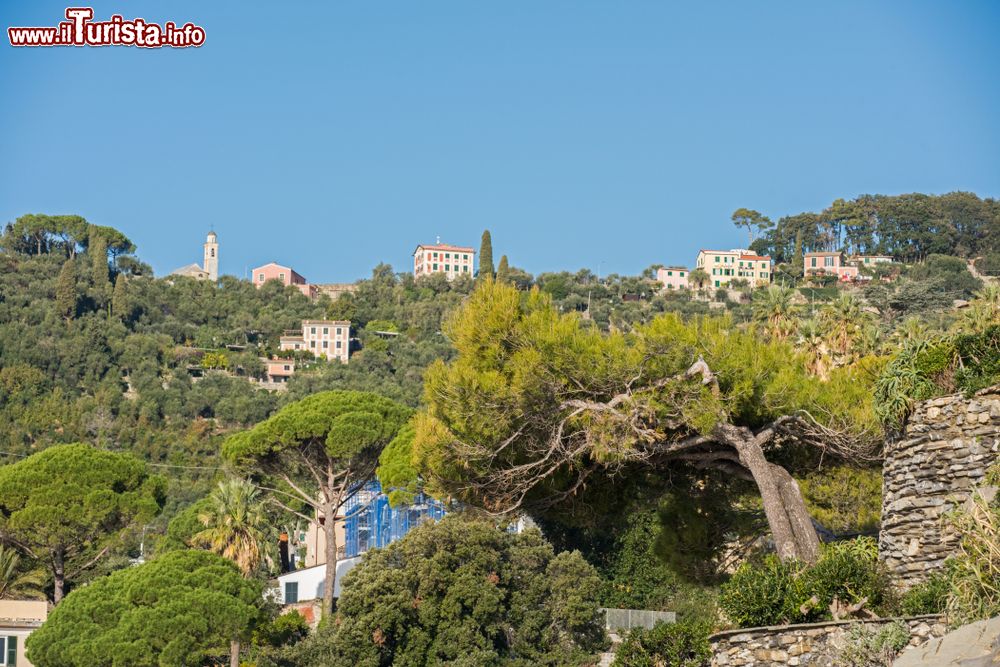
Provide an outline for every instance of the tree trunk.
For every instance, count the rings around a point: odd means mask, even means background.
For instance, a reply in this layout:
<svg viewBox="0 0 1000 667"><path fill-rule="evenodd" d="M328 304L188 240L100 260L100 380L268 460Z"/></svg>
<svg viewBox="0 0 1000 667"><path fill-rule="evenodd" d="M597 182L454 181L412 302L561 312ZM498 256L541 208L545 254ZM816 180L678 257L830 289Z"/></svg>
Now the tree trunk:
<svg viewBox="0 0 1000 667"><path fill-rule="evenodd" d="M240 659L241 645L238 639L231 640L230 659L230 667L239 667L240 663Z"/></svg>
<svg viewBox="0 0 1000 667"><path fill-rule="evenodd" d="M742 463L750 472L760 492L766 517L774 540L777 553L783 561L794 559L814 564L819 558L819 540L798 487L791 475L781 467L767 461L760 443L748 432L730 426L724 429L725 440L735 447Z"/></svg>
<svg viewBox="0 0 1000 667"><path fill-rule="evenodd" d="M62 599L64 595L65 583L65 566L63 552L57 551L53 556L53 577L54 583L53 600L54 604L58 604Z"/></svg>
<svg viewBox="0 0 1000 667"><path fill-rule="evenodd" d="M335 511L333 503L325 503L323 507L324 523L326 566L324 585L323 616L332 615L334 602L334 592L336 580L337 550L337 541L335 529Z"/></svg>
<svg viewBox="0 0 1000 667"><path fill-rule="evenodd" d="M795 479L782 467L772 463L771 467L772 473L777 482L782 498L784 509L791 523L799 554L798 559L808 563L815 563L820 557L820 542L800 489Z"/></svg>

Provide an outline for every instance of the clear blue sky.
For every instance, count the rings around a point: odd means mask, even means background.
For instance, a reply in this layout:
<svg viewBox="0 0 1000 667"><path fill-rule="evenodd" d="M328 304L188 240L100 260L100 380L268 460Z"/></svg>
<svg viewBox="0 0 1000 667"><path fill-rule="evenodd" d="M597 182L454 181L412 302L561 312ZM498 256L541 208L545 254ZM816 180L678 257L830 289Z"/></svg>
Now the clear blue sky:
<svg viewBox="0 0 1000 667"><path fill-rule="evenodd" d="M493 232L494 252L533 272L584 267L633 274L653 263L692 263L699 246L739 246L745 237L728 220L734 208L749 206L776 218L865 193L970 191L1000 197L1000 2L667 2L660 0L357 1L93 1L98 20L117 13L161 23L191 21L207 28L207 43L199 49L76 48L16 49L0 43L0 222L28 212L75 213L125 231L159 275L199 259L205 232L213 226L220 236L222 272L242 275L246 266L273 260L292 265L313 282L354 280L383 260L406 271L414 245L435 239L477 246L483 227ZM56 25L66 2L0 0L2 25Z"/></svg>

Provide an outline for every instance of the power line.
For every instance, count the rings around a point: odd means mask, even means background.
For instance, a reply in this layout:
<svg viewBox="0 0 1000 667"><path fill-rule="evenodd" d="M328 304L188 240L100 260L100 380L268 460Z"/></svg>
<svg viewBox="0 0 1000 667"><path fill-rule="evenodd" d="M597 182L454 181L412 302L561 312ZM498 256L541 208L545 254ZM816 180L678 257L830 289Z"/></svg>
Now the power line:
<svg viewBox="0 0 1000 667"><path fill-rule="evenodd" d="M170 468L185 469L212 470L224 470L224 468L220 466L208 466L186 465L159 463L144 461L147 465ZM26 458L30 455L14 452L0 451L0 456L10 456L15 457Z"/></svg>

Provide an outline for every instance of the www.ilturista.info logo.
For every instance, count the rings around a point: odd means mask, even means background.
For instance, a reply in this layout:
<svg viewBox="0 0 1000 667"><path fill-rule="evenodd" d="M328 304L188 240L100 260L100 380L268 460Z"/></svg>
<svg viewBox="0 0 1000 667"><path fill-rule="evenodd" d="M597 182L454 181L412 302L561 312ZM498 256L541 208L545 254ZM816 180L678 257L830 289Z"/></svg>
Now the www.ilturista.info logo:
<svg viewBox="0 0 1000 667"><path fill-rule="evenodd" d="M56 27L8 27L8 34L11 45L16 47L41 46L134 46L146 48L172 47L176 48L199 47L205 42L206 34L204 29L189 22L179 27L173 22L166 22L163 26L148 22L141 18L126 20L120 15L114 15L107 21L92 22L94 13L91 7L70 7L65 10L66 21L61 21Z"/></svg>

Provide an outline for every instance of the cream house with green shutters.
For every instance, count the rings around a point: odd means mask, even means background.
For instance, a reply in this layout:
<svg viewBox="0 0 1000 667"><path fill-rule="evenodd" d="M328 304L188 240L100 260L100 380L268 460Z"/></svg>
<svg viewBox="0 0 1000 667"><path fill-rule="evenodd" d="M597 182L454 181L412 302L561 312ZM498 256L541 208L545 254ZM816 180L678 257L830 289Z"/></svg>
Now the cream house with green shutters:
<svg viewBox="0 0 1000 667"><path fill-rule="evenodd" d="M731 250L700 250L696 262L696 266L704 271L709 277L709 285L713 287L724 287L734 280L740 279L745 280L752 286L765 286L771 283L772 275L771 257L758 255L746 249L735 249Z"/></svg>
<svg viewBox="0 0 1000 667"><path fill-rule="evenodd" d="M0 667L32 667L31 663L25 658L25 639L46 620L48 611L48 602L44 600L0 600Z"/></svg>

